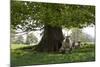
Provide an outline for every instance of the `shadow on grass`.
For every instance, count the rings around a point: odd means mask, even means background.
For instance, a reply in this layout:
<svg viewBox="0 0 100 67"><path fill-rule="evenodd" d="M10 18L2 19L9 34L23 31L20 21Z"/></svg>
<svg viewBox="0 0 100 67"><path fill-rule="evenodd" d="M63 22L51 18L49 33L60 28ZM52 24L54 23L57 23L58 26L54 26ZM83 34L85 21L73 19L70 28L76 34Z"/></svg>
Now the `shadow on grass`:
<svg viewBox="0 0 100 67"><path fill-rule="evenodd" d="M13 67L16 66L35 65L51 64L66 63L82 62L95 61L95 52L94 47L86 47L75 49L71 52L73 53L59 54L61 53L50 53L42 52L38 52L34 50L36 46L28 46L26 47L20 48L12 50L11 51L11 64Z"/></svg>

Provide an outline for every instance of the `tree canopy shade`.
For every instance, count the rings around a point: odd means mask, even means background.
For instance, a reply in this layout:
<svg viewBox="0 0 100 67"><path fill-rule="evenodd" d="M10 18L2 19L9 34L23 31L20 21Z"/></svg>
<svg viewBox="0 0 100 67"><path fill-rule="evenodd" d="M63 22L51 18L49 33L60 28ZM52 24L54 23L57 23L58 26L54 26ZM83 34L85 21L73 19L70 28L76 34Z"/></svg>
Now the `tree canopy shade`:
<svg viewBox="0 0 100 67"><path fill-rule="evenodd" d="M76 27L81 28L87 26L91 24L95 24L95 6L78 5L59 4L53 3L43 3L37 2L39 3L24 1L11 1L11 28L16 29L20 28L21 29L24 31L31 31L39 29L44 29L43 34L43 36L37 48L40 51L45 51L49 52L54 51L52 52L57 51L59 51L60 48L62 44L61 44L63 39L64 39L62 32L62 29L63 27L70 28Z"/></svg>
<svg viewBox="0 0 100 67"><path fill-rule="evenodd" d="M73 27L77 27L81 28L88 25L93 24L91 23L95 24L95 6L78 5L73 5L63 4L47 3L39 3L31 2L15 1L11 1L11 27L14 28L20 28L26 31L29 30L33 30L37 28L43 28L44 25L48 25L56 27L57 25L57 27L61 27L61 26L69 28Z"/></svg>

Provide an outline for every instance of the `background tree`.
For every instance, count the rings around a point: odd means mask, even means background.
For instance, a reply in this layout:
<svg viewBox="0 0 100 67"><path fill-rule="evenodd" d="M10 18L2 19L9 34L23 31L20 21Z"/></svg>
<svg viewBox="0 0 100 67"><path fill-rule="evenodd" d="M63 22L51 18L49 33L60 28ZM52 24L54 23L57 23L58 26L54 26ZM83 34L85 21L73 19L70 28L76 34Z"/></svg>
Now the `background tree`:
<svg viewBox="0 0 100 67"><path fill-rule="evenodd" d="M70 35L72 40L76 42L78 41L85 42L94 42L94 38L88 34L85 33L81 30L83 29L75 28L70 31L72 31Z"/></svg>
<svg viewBox="0 0 100 67"><path fill-rule="evenodd" d="M19 1L12 1L11 4L11 28L16 29L20 28L21 30L22 28L23 32L36 30L40 29L38 30L44 29L43 36L39 44L38 45L37 50L42 51L51 52L51 51L55 52L53 51L58 51L61 46L61 43L64 37L63 36L62 32L62 28L65 27L69 28L76 27L80 28L85 27L91 24L95 24L95 8L94 6L78 5L59 4L49 3L38 3L30 2L26 1L28 2L23 1L25 2Z"/></svg>
<svg viewBox="0 0 100 67"><path fill-rule="evenodd" d="M16 43L16 39L15 30L13 29L11 29L10 36L10 40L11 44L12 44Z"/></svg>
<svg viewBox="0 0 100 67"><path fill-rule="evenodd" d="M85 37L84 36L82 30L82 29L77 28L73 28L71 31L73 32L69 35L71 35L71 39L76 42L80 40L83 40L81 39Z"/></svg>
<svg viewBox="0 0 100 67"><path fill-rule="evenodd" d="M24 39L22 35L17 35L16 38L16 43L19 44L23 44L24 43Z"/></svg>
<svg viewBox="0 0 100 67"><path fill-rule="evenodd" d="M26 44L34 44L32 43L36 44L38 41L37 37L34 35L32 34L34 33L29 33L28 35L27 33Z"/></svg>

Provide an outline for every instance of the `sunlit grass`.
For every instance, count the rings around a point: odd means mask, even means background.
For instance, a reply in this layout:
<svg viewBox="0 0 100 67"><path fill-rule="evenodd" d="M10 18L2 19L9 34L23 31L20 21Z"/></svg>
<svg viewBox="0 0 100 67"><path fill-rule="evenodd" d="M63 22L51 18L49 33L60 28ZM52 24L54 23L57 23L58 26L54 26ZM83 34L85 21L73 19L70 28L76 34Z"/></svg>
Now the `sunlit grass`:
<svg viewBox="0 0 100 67"><path fill-rule="evenodd" d="M12 44L11 47L11 49L16 49L26 47L30 45L18 44Z"/></svg>
<svg viewBox="0 0 100 67"><path fill-rule="evenodd" d="M14 66L19 66L30 65L45 64L49 64L62 63L66 63L79 62L94 61L95 59L95 50L94 45L86 45L88 46L84 46L80 48L78 48L72 51L72 53L60 54L62 53L49 53L41 52L37 52L33 50L28 50L20 49L16 48L18 49L11 49L11 65ZM24 45L22 46L27 47L29 46L24 46Z"/></svg>

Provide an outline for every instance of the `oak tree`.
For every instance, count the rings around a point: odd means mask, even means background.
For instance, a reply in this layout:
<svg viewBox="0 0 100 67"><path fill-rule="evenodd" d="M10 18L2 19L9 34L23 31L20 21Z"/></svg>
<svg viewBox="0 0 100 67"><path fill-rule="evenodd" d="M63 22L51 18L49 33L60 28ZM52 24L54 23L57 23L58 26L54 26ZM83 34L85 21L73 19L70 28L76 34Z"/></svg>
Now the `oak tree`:
<svg viewBox="0 0 100 67"><path fill-rule="evenodd" d="M33 31L35 30L39 30L43 29L44 30L42 39L41 40L39 44L38 45L37 50L41 51L52 52L58 51L61 46L61 43L64 38L62 32L62 28L66 27L67 28L74 28L72 27L82 28L87 26L91 24L95 24L95 6L87 5L73 5L65 4L49 3L36 2L26 1L11 1L11 28L16 29L20 28L23 32Z"/></svg>

